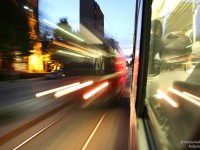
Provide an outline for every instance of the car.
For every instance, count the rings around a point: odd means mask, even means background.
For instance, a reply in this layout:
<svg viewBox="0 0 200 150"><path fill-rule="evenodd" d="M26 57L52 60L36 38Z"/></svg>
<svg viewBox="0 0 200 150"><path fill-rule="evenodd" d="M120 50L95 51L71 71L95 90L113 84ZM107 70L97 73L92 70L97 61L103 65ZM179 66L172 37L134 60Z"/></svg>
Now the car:
<svg viewBox="0 0 200 150"><path fill-rule="evenodd" d="M56 70L58 71L55 71L45 76L45 79L56 79L60 78L65 77L65 73L61 70Z"/></svg>

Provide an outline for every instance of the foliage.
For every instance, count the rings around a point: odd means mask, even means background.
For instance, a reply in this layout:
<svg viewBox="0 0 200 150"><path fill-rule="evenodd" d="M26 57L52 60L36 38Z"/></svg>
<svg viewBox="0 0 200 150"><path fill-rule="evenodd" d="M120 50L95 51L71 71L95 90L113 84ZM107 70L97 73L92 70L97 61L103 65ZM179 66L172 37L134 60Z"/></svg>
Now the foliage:
<svg viewBox="0 0 200 150"><path fill-rule="evenodd" d="M49 28L48 26L41 24L41 38L42 46L42 50L44 54L48 53L52 54L54 50L54 48L52 42L54 40L59 41L64 43L69 42L76 42L71 36L57 28L55 29ZM72 31L72 27L69 24L67 18L61 18L59 22L57 24L58 27L61 28L71 34L77 35L76 34L76 33Z"/></svg>
<svg viewBox="0 0 200 150"><path fill-rule="evenodd" d="M64 32L59 29L55 29L54 34L54 36L55 40L64 42L71 41L72 41L72 39L69 34L68 34ZM73 34L72 29L72 28L69 24L67 18L61 18L59 23L56 25L69 33Z"/></svg>
<svg viewBox="0 0 200 150"><path fill-rule="evenodd" d="M44 33L42 33L41 38L42 46L42 50L43 54L45 54L49 53L49 50L50 52L53 48L53 45L52 44L53 38L50 38L50 33L48 31L44 31Z"/></svg>

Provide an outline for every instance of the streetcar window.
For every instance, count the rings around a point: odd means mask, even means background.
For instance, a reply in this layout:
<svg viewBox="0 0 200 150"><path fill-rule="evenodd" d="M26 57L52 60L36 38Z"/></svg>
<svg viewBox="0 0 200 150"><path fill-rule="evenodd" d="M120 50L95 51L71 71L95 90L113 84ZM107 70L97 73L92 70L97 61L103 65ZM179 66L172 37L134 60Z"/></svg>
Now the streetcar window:
<svg viewBox="0 0 200 150"><path fill-rule="evenodd" d="M200 19L199 21L200 13L200 4L198 0L177 0L173 1L169 0L153 0L152 4L151 27L151 33L149 47L148 80L147 78L146 95L145 102L149 118L151 123L151 127L158 149L187 149L200 147L199 138L200 124L200 116L199 118L200 110L200 81L199 77L200 73Z"/></svg>

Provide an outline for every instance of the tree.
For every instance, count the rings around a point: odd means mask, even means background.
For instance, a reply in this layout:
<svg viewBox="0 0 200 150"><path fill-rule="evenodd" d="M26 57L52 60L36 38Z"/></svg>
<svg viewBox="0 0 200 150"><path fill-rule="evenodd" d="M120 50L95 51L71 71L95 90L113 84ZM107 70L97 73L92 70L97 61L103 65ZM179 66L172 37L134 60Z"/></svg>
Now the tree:
<svg viewBox="0 0 200 150"><path fill-rule="evenodd" d="M55 41L56 40L65 42L69 41L73 41L70 39L72 39L69 34L65 33L66 32L59 30L61 29L55 29L54 34ZM72 29L72 28L69 24L67 18L61 18L59 24L58 22L57 26L70 33L73 34Z"/></svg>
<svg viewBox="0 0 200 150"><path fill-rule="evenodd" d="M42 48L42 53L44 54L48 53L48 51L51 47L51 42L53 39L49 38L50 34L47 32L49 31L45 31L41 36Z"/></svg>
<svg viewBox="0 0 200 150"><path fill-rule="evenodd" d="M49 27L49 26L46 25L41 23L40 26L41 35L40 38L42 45L42 53L45 54L50 54L54 52L54 50L52 42L54 40L53 35L54 29Z"/></svg>

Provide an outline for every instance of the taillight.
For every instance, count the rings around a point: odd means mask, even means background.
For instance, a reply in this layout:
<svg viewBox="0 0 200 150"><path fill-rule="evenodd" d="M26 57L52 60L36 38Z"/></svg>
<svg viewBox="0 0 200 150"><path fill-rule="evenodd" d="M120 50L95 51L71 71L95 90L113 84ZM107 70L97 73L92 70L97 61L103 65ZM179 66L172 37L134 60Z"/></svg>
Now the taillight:
<svg viewBox="0 0 200 150"><path fill-rule="evenodd" d="M116 72L119 73L126 73L126 59L124 57L120 57L116 59L115 62Z"/></svg>

